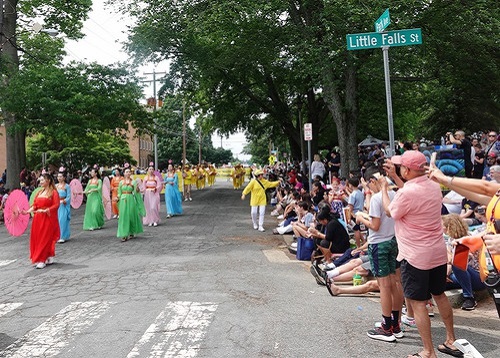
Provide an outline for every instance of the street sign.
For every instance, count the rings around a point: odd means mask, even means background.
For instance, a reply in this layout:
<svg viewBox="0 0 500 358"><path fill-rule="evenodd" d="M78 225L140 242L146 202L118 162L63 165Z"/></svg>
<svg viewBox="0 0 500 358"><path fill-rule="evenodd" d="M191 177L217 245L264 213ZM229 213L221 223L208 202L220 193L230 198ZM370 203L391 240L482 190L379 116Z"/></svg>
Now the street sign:
<svg viewBox="0 0 500 358"><path fill-rule="evenodd" d="M304 140L307 141L311 141L312 139L312 124L310 123L305 123L304 126Z"/></svg>
<svg viewBox="0 0 500 358"><path fill-rule="evenodd" d="M389 7L384 12L375 22L375 31L378 32L382 32L390 23Z"/></svg>
<svg viewBox="0 0 500 358"><path fill-rule="evenodd" d="M347 40L347 50L361 50L374 48L391 47L417 45L422 44L421 28L416 29L409 29L392 31L381 33L377 32L367 33L349 34L346 36Z"/></svg>

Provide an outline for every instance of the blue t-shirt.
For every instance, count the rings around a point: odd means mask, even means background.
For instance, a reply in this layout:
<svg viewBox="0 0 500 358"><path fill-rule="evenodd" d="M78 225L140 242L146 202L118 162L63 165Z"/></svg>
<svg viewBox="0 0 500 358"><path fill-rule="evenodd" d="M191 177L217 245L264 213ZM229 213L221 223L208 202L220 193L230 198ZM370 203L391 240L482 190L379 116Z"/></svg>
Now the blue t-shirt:
<svg viewBox="0 0 500 358"><path fill-rule="evenodd" d="M355 190L349 195L348 200L348 204L352 205L353 207L353 214L355 214L359 211L363 211L364 205L364 194L358 189L359 190Z"/></svg>

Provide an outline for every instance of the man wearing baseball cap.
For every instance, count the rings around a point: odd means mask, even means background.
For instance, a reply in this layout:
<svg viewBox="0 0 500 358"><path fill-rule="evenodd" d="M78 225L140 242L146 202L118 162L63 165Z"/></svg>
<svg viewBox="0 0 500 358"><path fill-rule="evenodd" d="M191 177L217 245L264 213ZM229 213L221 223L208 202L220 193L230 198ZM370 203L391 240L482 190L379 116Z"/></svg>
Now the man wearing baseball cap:
<svg viewBox="0 0 500 358"><path fill-rule="evenodd" d="M418 329L424 348L417 355L423 357L436 357L431 334L431 324L426 307L426 303L432 296L438 305L440 314L446 329L446 339L437 349L445 354L458 355L462 353L453 347L455 339L453 323L453 312L445 292L448 257L442 230L441 215L442 196L439 184L435 183L426 176L427 159L420 151L408 150L401 156L395 156L390 159L396 165L401 165L400 171L402 178L406 180L405 184L397 193L391 202L388 195L388 186L384 180L382 193L384 206L394 220L399 252L397 260L401 262L401 275L404 294L407 299L407 303L412 306Z"/></svg>

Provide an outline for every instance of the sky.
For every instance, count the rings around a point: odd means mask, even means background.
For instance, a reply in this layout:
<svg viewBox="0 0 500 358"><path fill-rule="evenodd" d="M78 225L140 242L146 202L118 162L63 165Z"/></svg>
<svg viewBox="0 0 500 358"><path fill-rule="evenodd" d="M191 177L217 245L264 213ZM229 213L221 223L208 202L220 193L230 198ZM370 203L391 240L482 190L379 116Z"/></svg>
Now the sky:
<svg viewBox="0 0 500 358"><path fill-rule="evenodd" d="M82 39L77 41L69 41L66 46L67 55L66 61L71 61L96 62L103 65L109 65L114 63L127 61L129 57L127 53L123 51L121 43L126 40L127 36L126 34L127 26L132 24L132 19L128 18L123 18L123 15L113 12L113 9L104 6L104 0L94 0L92 10L89 14L89 18L85 22L83 28L83 32L86 36ZM249 160L250 156L242 154L241 152L246 144L246 140L243 133L236 133L228 138L222 137L222 144L223 148L232 150L234 157L240 160ZM147 73L158 72L166 72L170 69L167 62L163 62L158 64L145 64L138 69L138 75L148 80L152 80L152 75L144 75ZM144 98L152 97L154 93L151 84L145 85ZM213 145L217 148L221 146L221 137L214 134L212 138Z"/></svg>

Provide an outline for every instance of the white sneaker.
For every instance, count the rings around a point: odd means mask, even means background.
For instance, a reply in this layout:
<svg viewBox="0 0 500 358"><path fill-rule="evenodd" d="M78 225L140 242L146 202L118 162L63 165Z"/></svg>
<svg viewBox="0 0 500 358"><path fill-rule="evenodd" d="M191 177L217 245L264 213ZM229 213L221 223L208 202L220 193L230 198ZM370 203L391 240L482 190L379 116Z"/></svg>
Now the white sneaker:
<svg viewBox="0 0 500 358"><path fill-rule="evenodd" d="M151 223L149 223L148 226L150 227L154 224Z"/></svg>
<svg viewBox="0 0 500 358"><path fill-rule="evenodd" d="M192 198L190 196L189 201L192 201Z"/></svg>
<svg viewBox="0 0 500 358"><path fill-rule="evenodd" d="M265 230L262 226L258 228L258 231L262 232L266 231Z"/></svg>
<svg viewBox="0 0 500 358"><path fill-rule="evenodd" d="M297 242L292 242L294 243L291 243L290 247L294 249L297 249Z"/></svg>
<svg viewBox="0 0 500 358"><path fill-rule="evenodd" d="M324 270L326 271L335 269L336 267L333 263L332 261L331 263L325 264L325 266Z"/></svg>
<svg viewBox="0 0 500 358"><path fill-rule="evenodd" d="M46 265L50 265L54 263L54 257L48 257L46 261L45 262Z"/></svg>
<svg viewBox="0 0 500 358"><path fill-rule="evenodd" d="M42 269L46 267L46 264L42 262L38 262L40 263L36 263L35 268L38 269Z"/></svg>
<svg viewBox="0 0 500 358"><path fill-rule="evenodd" d="M56 242L59 243L65 243L65 240L61 239L60 239Z"/></svg>
<svg viewBox="0 0 500 358"><path fill-rule="evenodd" d="M258 229L258 225L253 225L253 227L256 231Z"/></svg>
<svg viewBox="0 0 500 358"><path fill-rule="evenodd" d="M278 216L277 217L278 220L283 220L284 218L284 216L282 215L280 215Z"/></svg>
<svg viewBox="0 0 500 358"><path fill-rule="evenodd" d="M432 303L428 303L427 302L426 307L428 314L429 317L434 317L434 305Z"/></svg>
<svg viewBox="0 0 500 358"><path fill-rule="evenodd" d="M116 219L117 217L117 215L113 215L113 217L111 218Z"/></svg>
<svg viewBox="0 0 500 358"><path fill-rule="evenodd" d="M188 200L188 198L184 198L186 199L183 201L187 202Z"/></svg>
<svg viewBox="0 0 500 358"><path fill-rule="evenodd" d="M155 222L153 224L154 227L157 227L158 224Z"/></svg>

